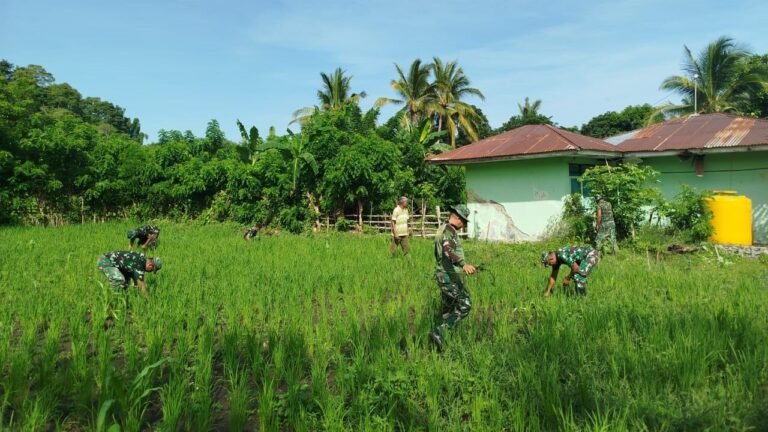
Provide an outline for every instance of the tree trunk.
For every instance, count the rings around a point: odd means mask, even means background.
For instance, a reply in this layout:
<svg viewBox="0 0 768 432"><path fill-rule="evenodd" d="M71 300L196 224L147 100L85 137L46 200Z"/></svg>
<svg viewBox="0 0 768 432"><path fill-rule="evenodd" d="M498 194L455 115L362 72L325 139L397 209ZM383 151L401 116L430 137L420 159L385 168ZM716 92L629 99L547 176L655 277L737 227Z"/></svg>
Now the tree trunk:
<svg viewBox="0 0 768 432"><path fill-rule="evenodd" d="M307 197L311 208L315 213L315 220L313 228L314 232L320 232L321 224L319 219L320 213L319 207L316 202L313 196L310 192L306 192Z"/></svg>
<svg viewBox="0 0 768 432"><path fill-rule="evenodd" d="M357 202L357 209L358 225L358 229L361 233L362 232L363 226L362 216L363 210L363 203L362 199L358 199Z"/></svg>

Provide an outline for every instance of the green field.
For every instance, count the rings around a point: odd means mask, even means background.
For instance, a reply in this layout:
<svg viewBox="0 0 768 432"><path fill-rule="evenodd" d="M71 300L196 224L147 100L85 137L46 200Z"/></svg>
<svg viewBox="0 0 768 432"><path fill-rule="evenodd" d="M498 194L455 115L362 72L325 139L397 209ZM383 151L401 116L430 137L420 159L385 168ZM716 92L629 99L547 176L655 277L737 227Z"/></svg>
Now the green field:
<svg viewBox="0 0 768 432"><path fill-rule="evenodd" d="M439 306L430 241L414 241L412 258L387 257L388 238L356 235L274 236L245 243L233 225L199 226L163 224L158 253L165 262L160 273L146 275L151 298L143 300L133 288L125 296L113 296L95 262L103 252L125 248L127 224L68 226L60 229L8 228L0 230L0 394L1 428L13 430L117 430L212 430L314 431L319 430L466 430L513 431L768 430L768 269L764 263L729 257L721 264L711 251L687 257L626 252L603 260L590 280L587 298L570 298L559 291L547 301L541 297L549 271L534 264L543 245L465 244L469 263L484 265L484 270L467 280L474 306L470 315L450 336L446 352L438 355L427 343Z"/></svg>

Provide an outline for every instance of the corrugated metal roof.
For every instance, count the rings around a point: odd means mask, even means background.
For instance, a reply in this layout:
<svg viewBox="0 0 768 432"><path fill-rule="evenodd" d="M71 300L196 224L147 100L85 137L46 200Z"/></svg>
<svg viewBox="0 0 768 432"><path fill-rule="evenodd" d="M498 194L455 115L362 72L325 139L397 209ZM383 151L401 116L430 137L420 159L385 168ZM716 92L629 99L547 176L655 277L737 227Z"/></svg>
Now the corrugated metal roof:
<svg viewBox="0 0 768 432"><path fill-rule="evenodd" d="M527 125L441 154L429 157L430 162L441 163L480 161L488 159L500 159L541 154L584 150L611 153L616 152L616 147L598 139L585 136L570 132L547 125Z"/></svg>
<svg viewBox="0 0 768 432"><path fill-rule="evenodd" d="M703 149L733 147L742 147L768 144L768 120L739 117L720 113L695 115L674 119L639 130L633 135L627 134L610 139L628 137L618 145L617 149L622 152L647 152Z"/></svg>

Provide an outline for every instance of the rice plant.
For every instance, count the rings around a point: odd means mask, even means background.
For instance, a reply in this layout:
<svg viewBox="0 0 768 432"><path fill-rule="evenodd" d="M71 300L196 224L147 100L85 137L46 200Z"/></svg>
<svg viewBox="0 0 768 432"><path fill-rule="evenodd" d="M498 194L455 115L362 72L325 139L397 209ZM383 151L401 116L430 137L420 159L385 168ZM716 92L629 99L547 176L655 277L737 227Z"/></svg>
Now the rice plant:
<svg viewBox="0 0 768 432"><path fill-rule="evenodd" d="M164 242L155 253L166 262L161 272L146 275L150 296L145 300L133 289L114 295L94 263L101 253L123 247L124 223L56 228L0 228L0 428L10 430L441 430L758 430L768 423L768 280L766 262L716 255L711 249L697 255L653 258L627 249L600 262L588 286L588 297L575 299L558 292L547 301L541 296L549 272L535 265L539 251L555 245L465 243L469 263L483 263L483 271L467 280L473 303L471 314L449 334L447 350L440 354L431 349L427 337L439 311L439 294L434 282L431 242L414 239L411 258L387 256L388 237L343 234L263 236L258 242L242 242L237 226L163 224Z"/></svg>

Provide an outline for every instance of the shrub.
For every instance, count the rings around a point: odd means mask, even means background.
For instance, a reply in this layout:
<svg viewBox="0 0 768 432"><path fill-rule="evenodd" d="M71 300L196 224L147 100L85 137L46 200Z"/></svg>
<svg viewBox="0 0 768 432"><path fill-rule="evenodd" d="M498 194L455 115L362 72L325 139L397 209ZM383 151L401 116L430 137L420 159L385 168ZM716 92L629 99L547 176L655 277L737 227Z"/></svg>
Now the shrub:
<svg viewBox="0 0 768 432"><path fill-rule="evenodd" d="M644 207L651 206L660 195L659 190L647 184L655 181L659 173L648 166L641 167L631 163L617 166L601 165L588 169L579 180L587 183L593 195L601 195L612 204L617 235L620 240L629 237L634 233L635 228L644 219L645 213Z"/></svg>
<svg viewBox="0 0 768 432"><path fill-rule="evenodd" d="M570 238L583 242L591 242L595 235L594 228L595 219L594 212L590 207L585 205L582 195L578 193L574 193L565 198L563 214L562 220L567 227L567 231L566 235Z"/></svg>
<svg viewBox="0 0 768 432"><path fill-rule="evenodd" d="M348 219L342 218L340 218L336 221L335 226L336 230L340 232L344 232L354 230L356 227L356 223L353 221Z"/></svg>
<svg viewBox="0 0 768 432"><path fill-rule="evenodd" d="M670 222L670 228L674 231L681 233L687 241L698 242L704 241L712 235L713 228L711 224L712 214L706 202L706 198L712 195L710 191L698 191L690 186L685 184L681 184L682 189L668 205L668 215Z"/></svg>

